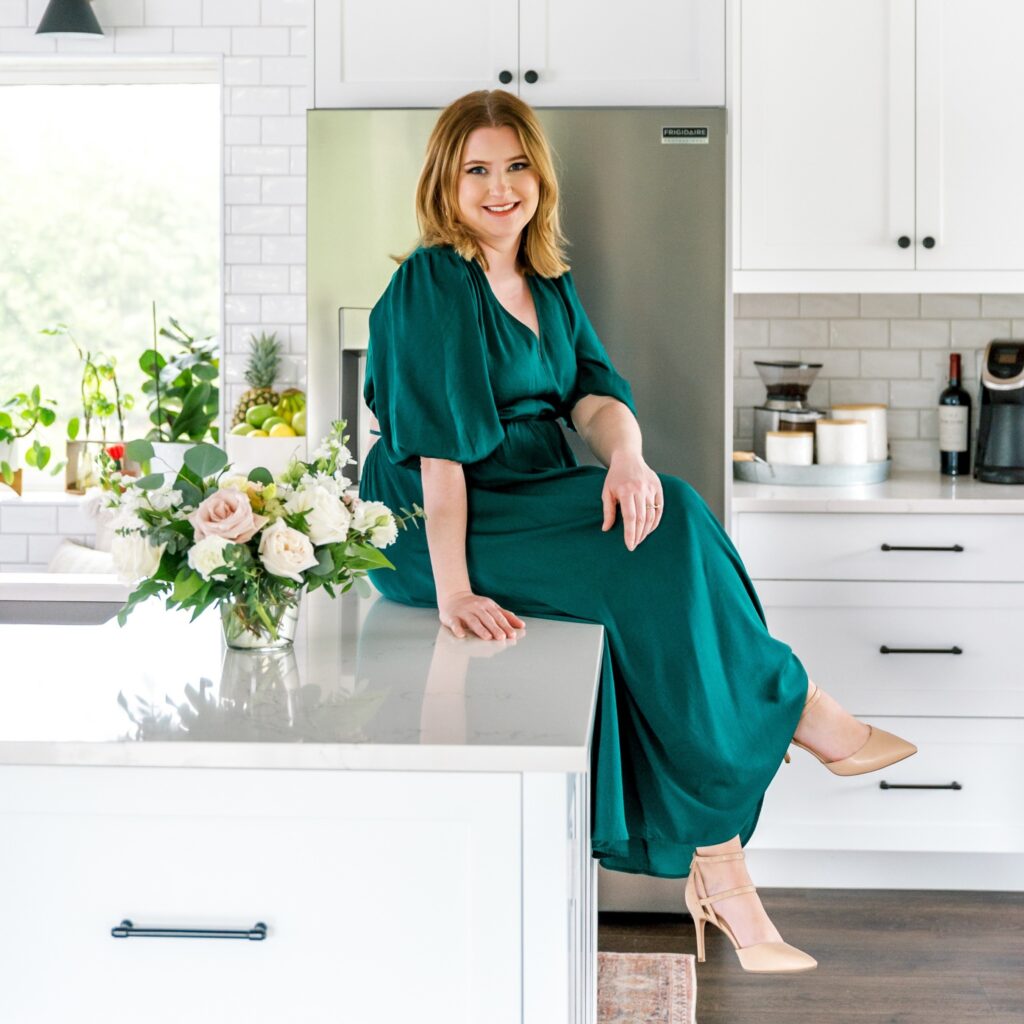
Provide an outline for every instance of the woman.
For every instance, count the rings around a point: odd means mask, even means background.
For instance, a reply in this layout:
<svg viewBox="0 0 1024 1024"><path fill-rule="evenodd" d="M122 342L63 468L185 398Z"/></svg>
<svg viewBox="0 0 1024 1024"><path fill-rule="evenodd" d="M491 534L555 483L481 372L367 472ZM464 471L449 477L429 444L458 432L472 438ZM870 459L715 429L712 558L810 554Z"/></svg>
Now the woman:
<svg viewBox="0 0 1024 1024"><path fill-rule="evenodd" d="M594 744L592 848L608 869L686 879L686 902L695 922L700 961L706 920L725 931L746 970L775 972L813 969L816 960L784 942L766 914L745 869L742 848L754 830L766 791L792 739L841 775L875 770L915 753L913 745L856 720L812 683L791 648L770 636L756 592L730 539L692 486L646 465L630 386L612 366L578 299L565 257L558 219L558 191L548 144L531 109L514 95L498 90L469 93L442 112L430 139L416 197L421 244L404 260L372 313L364 396L381 429L362 470L361 495L398 508L419 500L427 515L425 531L406 530L388 552L398 571L371 574L382 595L407 604L434 607L455 637L516 638L526 628L519 614L599 622L607 631ZM578 465L556 420L578 431L605 468Z"/></svg>

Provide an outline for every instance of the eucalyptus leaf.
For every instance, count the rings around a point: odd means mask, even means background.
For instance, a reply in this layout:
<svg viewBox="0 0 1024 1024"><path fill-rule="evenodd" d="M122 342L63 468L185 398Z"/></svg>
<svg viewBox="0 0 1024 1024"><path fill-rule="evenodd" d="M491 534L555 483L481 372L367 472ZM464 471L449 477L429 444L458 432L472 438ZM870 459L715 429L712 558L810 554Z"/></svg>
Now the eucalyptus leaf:
<svg viewBox="0 0 1024 1024"><path fill-rule="evenodd" d="M248 475L247 480L265 485L269 485L274 482L272 474L266 469L262 467L255 467Z"/></svg>
<svg viewBox="0 0 1024 1024"><path fill-rule="evenodd" d="M142 439L135 439L126 443L125 448L126 458L141 463L151 460L154 456L154 450L152 445L148 440Z"/></svg>
<svg viewBox="0 0 1024 1024"><path fill-rule="evenodd" d="M226 466L228 461L227 454L221 449L211 444L199 444L185 451L184 461L186 466L194 472L198 477L203 478L214 475Z"/></svg>
<svg viewBox="0 0 1024 1024"><path fill-rule="evenodd" d="M143 490L154 490L159 488L164 484L165 474L161 473L155 473L144 476L135 482L135 486Z"/></svg>

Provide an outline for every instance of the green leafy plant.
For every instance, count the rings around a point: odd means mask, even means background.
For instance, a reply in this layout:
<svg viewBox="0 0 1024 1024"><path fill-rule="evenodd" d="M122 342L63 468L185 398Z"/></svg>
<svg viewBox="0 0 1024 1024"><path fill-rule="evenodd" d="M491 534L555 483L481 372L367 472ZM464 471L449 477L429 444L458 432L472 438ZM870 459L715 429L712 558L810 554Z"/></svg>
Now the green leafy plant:
<svg viewBox="0 0 1024 1024"><path fill-rule="evenodd" d="M102 442L107 442L107 421L116 416L117 422L117 438L123 441L125 432L124 413L134 408L134 396L122 391L117 377L116 358L82 348L66 323L58 323L52 327L43 329L39 333L50 336L65 335L74 347L82 365L80 390L84 427L84 440L91 440L93 418L100 424ZM77 416L69 419L67 432L69 440L77 439L82 424Z"/></svg>
<svg viewBox="0 0 1024 1024"><path fill-rule="evenodd" d="M146 435L146 440L161 442L218 440L219 430L216 423L219 413L219 346L212 334L200 339L190 334L172 317L167 318L171 328L162 327L157 331L156 303L152 303L153 343L140 357L139 364L146 378L141 389L148 397L149 418L153 426ZM158 335L173 342L181 348L167 359L158 351Z"/></svg>
<svg viewBox="0 0 1024 1024"><path fill-rule="evenodd" d="M0 405L0 443L9 443L28 437L39 425L51 426L57 415L52 407L56 405L55 400L42 398L40 388L37 384L28 392L19 392ZM25 453L24 460L28 465L41 470L48 464L52 450L35 438L32 445ZM6 459L0 462L0 478L9 486L14 480L14 469ZM63 461L52 468L51 475L55 475L65 466Z"/></svg>

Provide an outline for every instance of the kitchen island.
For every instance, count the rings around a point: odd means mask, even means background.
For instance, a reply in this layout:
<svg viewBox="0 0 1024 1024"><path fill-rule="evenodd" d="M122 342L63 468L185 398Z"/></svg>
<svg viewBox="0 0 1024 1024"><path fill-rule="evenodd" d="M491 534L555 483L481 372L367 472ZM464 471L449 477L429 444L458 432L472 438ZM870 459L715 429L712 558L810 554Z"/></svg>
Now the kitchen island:
<svg viewBox="0 0 1024 1024"><path fill-rule="evenodd" d="M306 596L293 651L260 653L224 651L215 613L193 622L152 602L137 609L122 630L113 619L88 625L46 623L29 600L32 580L0 582L2 665L0 689L0 914L6 925L0 944L0 1020L196 1022L299 1020L306 1022L585 1022L594 1020L596 980L596 862L590 858L590 749L604 639L599 625L531 618L519 641L455 640L430 609L409 608L378 598ZM20 595L28 622L14 622L12 594Z"/></svg>

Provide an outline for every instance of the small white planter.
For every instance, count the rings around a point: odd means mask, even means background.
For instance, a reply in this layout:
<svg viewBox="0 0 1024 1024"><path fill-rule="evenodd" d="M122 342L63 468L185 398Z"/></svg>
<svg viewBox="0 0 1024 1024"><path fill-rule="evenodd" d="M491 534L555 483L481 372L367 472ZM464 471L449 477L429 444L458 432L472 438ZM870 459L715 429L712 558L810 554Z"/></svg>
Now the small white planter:
<svg viewBox="0 0 1024 1024"><path fill-rule="evenodd" d="M292 456L304 461L307 457L307 438L303 436L299 437L283 437L253 438L243 435L229 435L227 435L225 450L235 472L247 474L257 467L264 467L275 477L285 471Z"/></svg>
<svg viewBox="0 0 1024 1024"><path fill-rule="evenodd" d="M184 464L185 452L200 442L161 442L153 441L152 446L155 454L151 462L151 473L167 473L167 482L173 481Z"/></svg>
<svg viewBox="0 0 1024 1024"><path fill-rule="evenodd" d="M10 485L16 493L20 494L22 486L21 461L21 438L10 441L0 442L0 463L7 462L15 475ZM7 486L0 474L0 489Z"/></svg>

